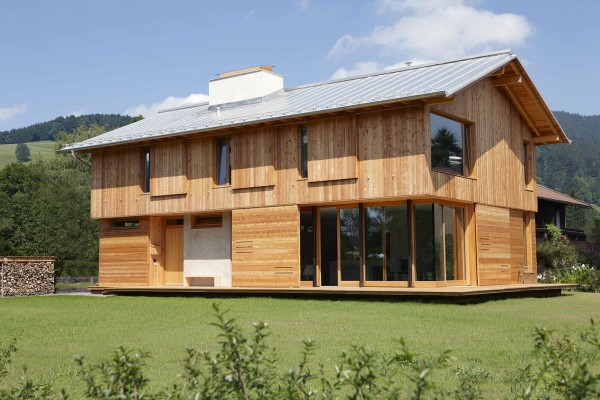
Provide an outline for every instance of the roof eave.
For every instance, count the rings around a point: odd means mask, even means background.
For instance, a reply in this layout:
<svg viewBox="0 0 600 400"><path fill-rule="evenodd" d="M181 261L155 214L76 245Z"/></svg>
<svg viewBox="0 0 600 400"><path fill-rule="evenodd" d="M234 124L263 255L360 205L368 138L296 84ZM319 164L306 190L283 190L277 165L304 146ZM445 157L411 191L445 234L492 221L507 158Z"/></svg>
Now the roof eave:
<svg viewBox="0 0 600 400"><path fill-rule="evenodd" d="M344 106L297 114L286 116L277 116L269 118L251 120L225 125L213 126L206 128L196 129L185 131L162 134L142 139L137 138L111 143L103 143L86 146L74 147L67 146L57 151L57 153L69 153L73 151L80 153L87 153L108 148L113 148L134 143L139 144L151 142L159 140L184 136L189 136L198 133L204 133L231 128L237 128L248 125L249 126L256 124L270 123L278 121L284 121L290 118L296 119L303 117L310 117L322 114L327 114L345 111L351 111L361 109L387 105L396 103L400 104L422 100L445 99L453 97L443 90L429 93L400 98L383 100L369 103L350 106Z"/></svg>

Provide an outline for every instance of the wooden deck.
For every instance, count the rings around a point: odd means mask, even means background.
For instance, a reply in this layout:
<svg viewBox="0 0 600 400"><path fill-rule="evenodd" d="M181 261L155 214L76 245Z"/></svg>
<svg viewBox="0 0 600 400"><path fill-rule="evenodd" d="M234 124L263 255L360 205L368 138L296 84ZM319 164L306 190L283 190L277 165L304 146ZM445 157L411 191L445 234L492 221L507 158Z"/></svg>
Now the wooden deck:
<svg viewBox="0 0 600 400"><path fill-rule="evenodd" d="M93 293L108 295L177 296L220 297L276 297L320 299L381 299L401 301L407 300L454 302L458 303L473 302L522 297L546 297L559 296L563 290L570 290L576 288L575 284L517 284L513 285L477 286L463 286L436 288L387 288L379 287L375 288L325 287L275 288L258 288L254 287L244 288L235 287L231 288L190 286L132 287L90 287Z"/></svg>

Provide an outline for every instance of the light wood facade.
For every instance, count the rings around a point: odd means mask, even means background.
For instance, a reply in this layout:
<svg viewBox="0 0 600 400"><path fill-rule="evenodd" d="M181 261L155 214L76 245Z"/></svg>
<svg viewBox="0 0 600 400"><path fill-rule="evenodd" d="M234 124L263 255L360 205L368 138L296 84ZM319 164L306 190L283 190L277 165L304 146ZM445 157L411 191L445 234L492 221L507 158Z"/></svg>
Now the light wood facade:
<svg viewBox="0 0 600 400"><path fill-rule="evenodd" d="M535 174L535 145L543 142L532 128L530 105L515 101L515 95L503 86L514 81L494 75L481 79L445 101L408 101L301 118L289 119L242 128L220 129L172 139L94 150L92 154L92 217L101 220L100 241L100 286L156 286L186 283L186 271L172 267L180 256L173 247L183 246L185 231L193 228L188 219L205 214L226 214L230 216L230 284L234 287L284 287L321 286L321 229L319 217L321 207L348 207L358 210L359 244L355 249L361 270L352 284L338 277L336 285L417 287L468 286L519 283L523 271L536 272L534 215L537 205ZM402 255L398 265L406 265L409 271L396 280L367 281L365 267L364 209L369 207L403 205L407 211L407 255ZM465 271L428 281L419 281L416 261L419 243L414 212L417 204L441 204L461 210L460 219L445 223L442 248L451 249L447 242L452 228L453 266L460 259ZM448 118L468 126L468 140L464 144L465 175L437 171L432 168L430 121L431 113ZM315 209L314 238L314 276L311 281L303 281L301 276L300 209ZM230 145L228 179L225 185L217 185L219 157L215 144L219 137L227 137ZM302 126L307 132L307 176L302 178L300 132ZM150 189L145 193L146 166L145 156L150 151ZM183 227L168 227L167 219L187 218ZM338 271L341 271L340 219L338 210ZM134 227L119 227L114 221L134 220L140 223ZM221 277L213 281L228 286ZM514 73L521 66L515 65L509 72Z"/></svg>

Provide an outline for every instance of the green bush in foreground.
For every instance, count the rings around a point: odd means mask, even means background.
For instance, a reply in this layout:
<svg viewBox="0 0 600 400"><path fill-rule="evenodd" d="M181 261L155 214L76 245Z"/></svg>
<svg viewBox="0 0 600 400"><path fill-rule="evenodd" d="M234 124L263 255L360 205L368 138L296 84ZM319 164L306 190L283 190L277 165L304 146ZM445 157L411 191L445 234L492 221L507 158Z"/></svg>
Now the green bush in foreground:
<svg viewBox="0 0 600 400"><path fill-rule="evenodd" d="M475 370L454 370L459 376L459 385L451 391L441 389L436 383L435 372L450 367L453 360L448 351L433 359L422 357L409 351L403 340L398 341L398 349L392 354L380 354L359 346L342 353L337 364L331 370L319 363L312 365L314 343L305 339L300 363L283 374L277 372L275 350L266 343L270 333L266 323L255 323L251 334L247 335L227 313L214 306L217 321L213 325L219 328L219 349L216 353L204 352L188 349L182 373L173 384L157 393L151 393L148 387L149 381L144 374L145 361L149 354L119 347L109 360L96 364L88 364L82 356L76 360L83 383L83 395L88 399L299 399L447 399L477 399L482 397L478 384L484 378ZM558 337L551 331L540 328L535 330L533 360L520 373L521 379L513 386L513 396L520 399L594 399L600 397L600 375L592 366L600 357L600 336L592 319L590 327L575 340L568 336ZM0 399L69 399L68 393L54 391L49 385L36 383L28 378L25 370L20 384L0 389ZM16 346L14 341L0 351L0 380L5 376Z"/></svg>

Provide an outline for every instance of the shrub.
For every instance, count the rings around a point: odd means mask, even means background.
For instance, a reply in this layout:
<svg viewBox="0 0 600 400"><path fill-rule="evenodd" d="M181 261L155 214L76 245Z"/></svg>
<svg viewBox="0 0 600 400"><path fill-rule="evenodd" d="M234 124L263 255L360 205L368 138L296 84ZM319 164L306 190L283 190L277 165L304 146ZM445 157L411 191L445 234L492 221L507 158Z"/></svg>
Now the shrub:
<svg viewBox="0 0 600 400"><path fill-rule="evenodd" d="M109 360L96 364L87 364L82 357L76 359L83 382L85 399L181 400L186 399L338 399L427 399L431 398L482 399L479 383L491 377L485 370L453 368L459 378L459 385L451 391L440 390L433 376L437 370L448 368L454 360L447 351L435 358L420 357L409 351L402 339L394 354L379 354L359 345L341 354L339 363L329 371L320 363L316 369L311 366L314 344L306 339L299 365L280 375L275 368L275 350L265 342L270 334L266 323L255 323L253 333L249 336L224 312L214 305L217 321L213 324L219 328L219 349L215 354L188 349L183 372L177 383L156 393L150 392L143 370L148 354L119 347ZM541 328L535 330L533 358L520 372L520 382L512 389L519 399L596 399L600 394L600 377L592 363L600 356L600 336L592 319L590 328L580 334L578 342L567 336L556 338L554 332ZM68 399L65 391L55 394L49 385L36 384L24 374L20 384L7 389L0 388L0 399ZM6 367L17 348L14 341L4 349L0 349L0 380L6 373Z"/></svg>
<svg viewBox="0 0 600 400"><path fill-rule="evenodd" d="M567 267L558 268L551 270L547 270L542 274L537 276L539 281L545 283L562 283L577 284L577 290L592 292L596 292L600 291L600 271L590 266L584 264Z"/></svg>
<svg viewBox="0 0 600 400"><path fill-rule="evenodd" d="M538 246L537 251L538 264L542 264L549 268L554 269L568 267L582 263L581 262L581 256L577 247L570 243L567 237L563 235L561 229L552 224L546 224L547 234L547 241Z"/></svg>

